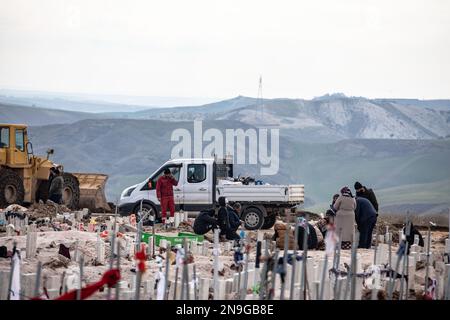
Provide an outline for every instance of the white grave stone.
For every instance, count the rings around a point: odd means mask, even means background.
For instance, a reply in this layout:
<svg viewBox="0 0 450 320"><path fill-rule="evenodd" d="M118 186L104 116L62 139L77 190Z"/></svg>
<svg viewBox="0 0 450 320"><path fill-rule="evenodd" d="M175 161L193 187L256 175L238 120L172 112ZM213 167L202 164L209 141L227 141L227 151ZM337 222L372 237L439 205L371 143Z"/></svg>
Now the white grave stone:
<svg viewBox="0 0 450 320"><path fill-rule="evenodd" d="M174 215L174 222L175 228L178 228L181 221L180 220L180 212L175 212Z"/></svg>
<svg viewBox="0 0 450 320"><path fill-rule="evenodd" d="M37 249L37 232L33 231L31 231L27 233L26 238L26 257L27 259L35 257Z"/></svg>
<svg viewBox="0 0 450 320"><path fill-rule="evenodd" d="M144 290L143 295L144 300L153 300L154 286L155 282L153 277L152 279L146 280L143 283Z"/></svg>
<svg viewBox="0 0 450 320"><path fill-rule="evenodd" d="M99 264L104 265L105 263L105 243L98 235L96 246L96 262Z"/></svg>
<svg viewBox="0 0 450 320"><path fill-rule="evenodd" d="M0 270L0 301L3 300L7 300L8 296L8 288L9 284L10 272L5 270Z"/></svg>
<svg viewBox="0 0 450 320"><path fill-rule="evenodd" d="M21 275L21 291L22 299L28 300L28 299L32 298L34 294L34 290L36 279L36 273L24 273L22 274Z"/></svg>
<svg viewBox="0 0 450 320"><path fill-rule="evenodd" d="M211 279L205 278L200 278L199 283L199 300L208 300L209 298L210 280Z"/></svg>

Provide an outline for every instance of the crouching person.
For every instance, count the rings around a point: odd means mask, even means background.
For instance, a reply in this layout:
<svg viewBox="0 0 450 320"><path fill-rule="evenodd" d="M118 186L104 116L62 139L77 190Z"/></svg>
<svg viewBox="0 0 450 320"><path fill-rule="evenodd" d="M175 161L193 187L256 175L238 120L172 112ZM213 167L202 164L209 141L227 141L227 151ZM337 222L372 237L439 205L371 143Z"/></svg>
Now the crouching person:
<svg viewBox="0 0 450 320"><path fill-rule="evenodd" d="M239 240L240 236L236 232L240 225L240 220L238 215L240 208L240 204L235 203L236 210L228 205L228 200L224 197L219 197L218 201L219 205L218 218L218 223L220 230L220 235L225 237L228 240Z"/></svg>
<svg viewBox="0 0 450 320"><path fill-rule="evenodd" d="M215 217L215 211L214 209L211 209L207 210L202 210L197 217L194 222L193 227L194 232L199 235L203 235L210 231L211 230L218 228L218 222L216 218Z"/></svg>
<svg viewBox="0 0 450 320"><path fill-rule="evenodd" d="M356 197L356 203L355 218L360 235L359 240L359 248L371 249L371 247L373 230L376 224L377 217L377 213L375 209L369 200L365 198L361 197Z"/></svg>

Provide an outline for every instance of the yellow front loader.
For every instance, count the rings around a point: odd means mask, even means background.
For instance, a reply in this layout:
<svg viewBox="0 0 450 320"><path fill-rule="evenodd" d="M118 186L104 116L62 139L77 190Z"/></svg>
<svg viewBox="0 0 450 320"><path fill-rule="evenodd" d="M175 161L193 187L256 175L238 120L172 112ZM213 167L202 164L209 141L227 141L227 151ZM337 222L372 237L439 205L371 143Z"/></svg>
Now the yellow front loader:
<svg viewBox="0 0 450 320"><path fill-rule="evenodd" d="M31 143L28 139L27 130L27 126L22 124L0 124L0 209L12 204L23 204L36 202L40 200L45 202L48 198L48 193L50 181L50 169L54 167L63 168L62 165L58 165L49 160L49 156L53 153L53 150L48 150L46 158L35 156L33 152L33 148ZM64 172L63 203L71 209L88 208L92 211L111 211L106 199L104 189L108 176L100 174L84 173L70 173Z"/></svg>

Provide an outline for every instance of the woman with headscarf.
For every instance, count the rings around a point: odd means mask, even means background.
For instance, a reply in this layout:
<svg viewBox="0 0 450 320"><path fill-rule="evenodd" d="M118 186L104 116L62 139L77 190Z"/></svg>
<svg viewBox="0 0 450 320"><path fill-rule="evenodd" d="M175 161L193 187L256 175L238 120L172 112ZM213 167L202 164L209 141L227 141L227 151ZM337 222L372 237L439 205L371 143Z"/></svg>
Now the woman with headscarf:
<svg viewBox="0 0 450 320"><path fill-rule="evenodd" d="M337 233L340 234L340 238L342 242L342 249L350 249L354 234L355 216L356 202L352 194L350 189L347 187L343 187L340 191L340 195L337 199L333 206L335 210L336 214L335 219L335 224Z"/></svg>

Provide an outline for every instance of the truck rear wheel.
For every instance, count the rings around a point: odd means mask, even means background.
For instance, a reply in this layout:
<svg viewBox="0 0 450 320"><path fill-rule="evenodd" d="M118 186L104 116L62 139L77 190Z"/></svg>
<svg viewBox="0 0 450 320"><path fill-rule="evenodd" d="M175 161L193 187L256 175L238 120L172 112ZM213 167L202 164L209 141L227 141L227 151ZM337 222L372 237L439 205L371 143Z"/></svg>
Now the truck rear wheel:
<svg viewBox="0 0 450 320"><path fill-rule="evenodd" d="M80 196L80 192L78 179L73 175L69 173L63 173L64 182L62 200L63 204L67 206L68 208L73 209L78 209Z"/></svg>
<svg viewBox="0 0 450 320"><path fill-rule="evenodd" d="M262 229L269 229L273 227L276 221L276 214L272 214L272 215L267 216L264 218L264 222L261 228Z"/></svg>
<svg viewBox="0 0 450 320"><path fill-rule="evenodd" d="M17 204L21 205L23 204L25 192L22 179L15 171L8 169L0 169L0 207L5 207L12 204Z"/></svg>
<svg viewBox="0 0 450 320"><path fill-rule="evenodd" d="M248 230L257 230L261 228L263 226L264 222L264 216L262 212L258 209L254 207L246 208L240 219L244 221L244 227Z"/></svg>

